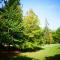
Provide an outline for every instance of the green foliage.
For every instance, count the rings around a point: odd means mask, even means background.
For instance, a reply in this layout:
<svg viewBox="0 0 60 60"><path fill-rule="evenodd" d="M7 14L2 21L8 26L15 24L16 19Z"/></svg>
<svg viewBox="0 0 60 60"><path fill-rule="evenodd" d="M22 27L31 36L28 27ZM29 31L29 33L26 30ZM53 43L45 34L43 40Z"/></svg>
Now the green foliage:
<svg viewBox="0 0 60 60"><path fill-rule="evenodd" d="M0 42L4 42L8 44L9 43L7 42L12 43L12 37L10 36L8 32L0 32Z"/></svg>
<svg viewBox="0 0 60 60"><path fill-rule="evenodd" d="M39 34L41 30L39 26L39 21L38 16L32 11L34 10L30 10L28 11L26 16L24 16L23 21L24 30L23 33L27 36L29 37L27 39L29 40L30 38L30 42L32 40L33 41L37 38L38 39L40 37L37 37Z"/></svg>
<svg viewBox="0 0 60 60"><path fill-rule="evenodd" d="M53 39L51 30L49 29L47 19L46 21L46 25L43 33L44 35L44 36L43 40L44 38L43 42L48 44L53 43L54 43L54 40Z"/></svg>
<svg viewBox="0 0 60 60"><path fill-rule="evenodd" d="M60 43L60 26L57 30L52 32L53 38L54 39L54 43Z"/></svg>
<svg viewBox="0 0 60 60"><path fill-rule="evenodd" d="M56 31L56 42L59 43L60 43L60 26Z"/></svg>
<svg viewBox="0 0 60 60"><path fill-rule="evenodd" d="M20 8L22 8L20 4L19 6L19 2L21 1L17 0L8 0L8 2L6 3L4 8L1 8L3 11L0 10L1 15L0 16L0 27L1 25L0 30L0 34L1 32L0 37L0 42L3 43L8 43L8 45L11 43L12 44L13 43L16 38L17 40L17 37L16 37L18 33L19 32L20 32L22 25L21 27L22 21L22 9ZM4 37L4 38L3 39L3 37ZM11 42L10 42L10 41L11 41Z"/></svg>

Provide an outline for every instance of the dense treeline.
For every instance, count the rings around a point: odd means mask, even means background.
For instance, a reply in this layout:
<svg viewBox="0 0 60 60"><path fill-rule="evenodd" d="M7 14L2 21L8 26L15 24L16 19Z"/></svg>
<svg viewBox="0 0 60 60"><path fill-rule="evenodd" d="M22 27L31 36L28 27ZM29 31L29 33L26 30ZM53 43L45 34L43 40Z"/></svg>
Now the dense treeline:
<svg viewBox="0 0 60 60"><path fill-rule="evenodd" d="M46 24L44 29L40 28L42 27L38 25L40 25L38 16L36 15L32 9L27 12L26 16L23 16L22 6L21 5L20 0L1 0L0 3L3 1L5 5L4 7L3 5L1 9L0 7L0 45L4 45L3 46L7 45L9 48L12 44L12 46L20 49L32 48L32 49L36 47L38 47L42 44L47 44L56 43L60 43L60 27L55 31L53 31L49 29L47 20L46 19Z"/></svg>

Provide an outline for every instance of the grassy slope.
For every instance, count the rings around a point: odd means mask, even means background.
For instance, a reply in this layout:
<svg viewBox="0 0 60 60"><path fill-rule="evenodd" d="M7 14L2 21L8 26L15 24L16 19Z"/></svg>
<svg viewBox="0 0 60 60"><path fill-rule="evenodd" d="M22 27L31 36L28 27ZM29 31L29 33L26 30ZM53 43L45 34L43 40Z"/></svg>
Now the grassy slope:
<svg viewBox="0 0 60 60"><path fill-rule="evenodd" d="M60 54L60 44L52 44L43 46L41 46L45 49L41 50L40 50L36 52L28 52L20 54L20 55L25 56L31 58L33 58L39 60L45 60L45 57L54 56L58 54Z"/></svg>

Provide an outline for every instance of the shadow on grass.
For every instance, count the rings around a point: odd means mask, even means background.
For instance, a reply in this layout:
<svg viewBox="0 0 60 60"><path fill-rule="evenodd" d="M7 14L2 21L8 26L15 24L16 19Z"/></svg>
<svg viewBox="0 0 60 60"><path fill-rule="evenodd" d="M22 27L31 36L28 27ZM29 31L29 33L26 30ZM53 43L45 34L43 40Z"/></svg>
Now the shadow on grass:
<svg viewBox="0 0 60 60"><path fill-rule="evenodd" d="M16 56L19 54L23 52L35 52L39 50L40 50L44 49L39 47L34 47L34 49L30 48L20 50L13 48L7 48L9 49L5 48L1 48L0 51L0 60L39 60L37 59L36 59L24 56Z"/></svg>
<svg viewBox="0 0 60 60"><path fill-rule="evenodd" d="M46 56L46 60L60 60L60 54L56 54L58 55L47 57Z"/></svg>
<svg viewBox="0 0 60 60"><path fill-rule="evenodd" d="M38 60L36 59L23 56L14 56L16 57L10 56L9 57L7 56L2 57L4 56L0 57L0 60Z"/></svg>
<svg viewBox="0 0 60 60"><path fill-rule="evenodd" d="M15 47L8 47L0 46L0 52L3 51L1 52L6 51L8 51L9 54L10 50L12 52L13 51L24 52L34 52L45 49L41 47L37 47L29 48L19 49Z"/></svg>
<svg viewBox="0 0 60 60"><path fill-rule="evenodd" d="M37 47L32 48L34 49L30 48L22 49L19 51L26 52L35 52L41 50L43 50L45 48Z"/></svg>

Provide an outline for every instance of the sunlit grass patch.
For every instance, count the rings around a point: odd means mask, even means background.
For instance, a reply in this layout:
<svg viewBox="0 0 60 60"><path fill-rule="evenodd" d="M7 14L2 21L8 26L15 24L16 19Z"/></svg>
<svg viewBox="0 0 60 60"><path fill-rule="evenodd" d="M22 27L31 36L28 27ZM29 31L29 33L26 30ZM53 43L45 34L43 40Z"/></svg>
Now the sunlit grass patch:
<svg viewBox="0 0 60 60"><path fill-rule="evenodd" d="M58 54L60 54L60 44L49 44L51 45L46 45L42 47L45 49L41 50L40 50L36 52L30 52L22 53L23 56L25 56L37 59L41 60L45 60L45 57L54 56Z"/></svg>

